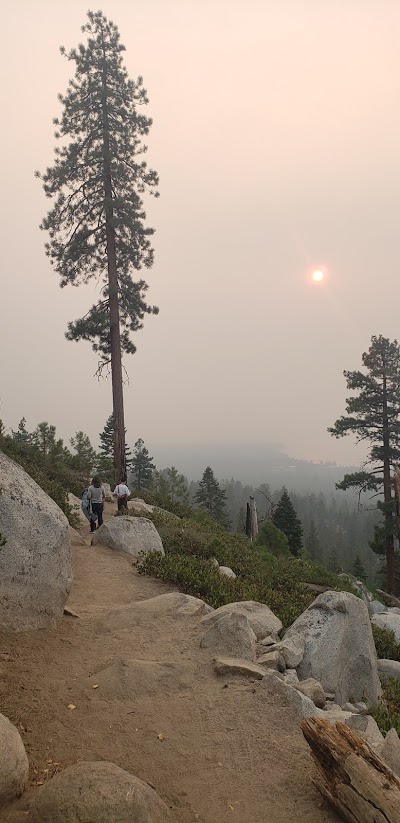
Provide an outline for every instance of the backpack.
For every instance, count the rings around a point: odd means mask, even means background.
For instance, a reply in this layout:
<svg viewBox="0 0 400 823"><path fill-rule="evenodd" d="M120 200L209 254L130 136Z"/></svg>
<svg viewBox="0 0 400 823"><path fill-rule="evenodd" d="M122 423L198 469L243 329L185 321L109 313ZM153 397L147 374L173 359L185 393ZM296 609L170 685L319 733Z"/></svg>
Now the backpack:
<svg viewBox="0 0 400 823"><path fill-rule="evenodd" d="M88 488L86 488L83 492L82 494L81 505L82 510L89 509L90 507L90 500L88 496Z"/></svg>

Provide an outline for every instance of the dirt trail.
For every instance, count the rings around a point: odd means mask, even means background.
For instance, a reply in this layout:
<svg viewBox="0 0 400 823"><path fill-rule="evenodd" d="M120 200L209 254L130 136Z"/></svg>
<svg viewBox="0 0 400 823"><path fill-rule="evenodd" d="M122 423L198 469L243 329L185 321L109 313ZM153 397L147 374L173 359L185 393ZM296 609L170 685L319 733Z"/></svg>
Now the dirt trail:
<svg viewBox="0 0 400 823"><path fill-rule="evenodd" d="M338 818L323 802L311 782L313 767L295 715L265 685L239 678L216 678L210 655L198 646L202 632L199 616L163 616L156 618L139 602L174 589L161 583L138 575L127 555L91 546L86 528L82 529L86 545L73 545L75 580L69 603L79 618L65 616L56 630L26 633L15 636L0 636L0 710L18 726L25 744L31 767L32 786L18 802L0 812L0 823L29 823L28 807L30 794L56 771L79 760L110 760L150 783L173 810L177 823L267 823L277 823L290 817L298 823L337 823Z"/></svg>

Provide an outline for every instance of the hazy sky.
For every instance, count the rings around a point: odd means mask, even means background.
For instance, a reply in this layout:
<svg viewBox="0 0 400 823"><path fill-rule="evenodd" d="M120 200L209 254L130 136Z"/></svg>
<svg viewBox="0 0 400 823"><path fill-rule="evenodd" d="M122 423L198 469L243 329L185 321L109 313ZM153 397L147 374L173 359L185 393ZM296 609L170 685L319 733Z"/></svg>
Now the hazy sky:
<svg viewBox="0 0 400 823"><path fill-rule="evenodd" d="M146 111L155 121L148 140L148 161L160 174L160 199L148 203L149 222L156 228L154 269L145 275L150 285L149 299L160 306L160 316L145 318L145 329L134 337L139 352L125 361L131 381L125 392L129 443L142 436L156 455L157 443L204 444L280 441L293 456L353 462L359 454L350 440L334 441L325 430L345 408L344 368L358 368L372 334L400 335L399 211L400 207L400 3L396 0L115 0L102 4L102 11L119 25L130 76L143 75L151 102ZM30 427L45 418L66 438L81 428L95 441L111 409L111 384L95 380L96 358L89 344L65 341L67 321L83 315L95 299L95 286L60 289L58 275L53 274L43 248L46 236L37 228L49 205L33 172L53 163L53 117L60 111L56 93L63 92L74 67L58 54L61 43L69 48L81 41L88 1L23 0L8 5L2 19L1 151L2 161L2 244L0 417L12 428L24 414ZM326 265L330 277L319 287L306 278L318 265Z"/></svg>

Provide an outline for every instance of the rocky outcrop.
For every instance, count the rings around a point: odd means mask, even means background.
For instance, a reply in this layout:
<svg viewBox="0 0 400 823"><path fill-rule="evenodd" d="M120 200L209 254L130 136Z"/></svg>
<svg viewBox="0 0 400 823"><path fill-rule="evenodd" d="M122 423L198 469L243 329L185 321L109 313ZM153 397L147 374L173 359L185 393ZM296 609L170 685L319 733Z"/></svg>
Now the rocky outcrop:
<svg viewBox="0 0 400 823"><path fill-rule="evenodd" d="M277 635L282 628L282 623L273 613L267 605L253 601L241 601L224 605L215 610L212 615L204 618L203 622L205 626L209 626L213 624L223 616L234 613L243 615L248 619L249 623L257 638L264 638L268 635L273 634Z"/></svg>
<svg viewBox="0 0 400 823"><path fill-rule="evenodd" d="M118 550L128 553L137 560L141 555L145 555L151 552L157 552L164 555L164 550L161 539L153 522L145 518L140 517L118 516L109 519L97 530L93 534L92 545L102 545L111 549Z"/></svg>
<svg viewBox="0 0 400 823"><path fill-rule="evenodd" d="M81 820L87 823L132 823L136 821L143 823L173 823L173 817L167 806L150 786L128 772L109 762L81 762L75 765L67 767L35 792L30 809L30 823L76 823Z"/></svg>
<svg viewBox="0 0 400 823"><path fill-rule="evenodd" d="M29 768L28 760L22 740L19 733L14 725L4 716L0 713L0 804L19 796L24 790L28 782Z"/></svg>
<svg viewBox="0 0 400 823"><path fill-rule="evenodd" d="M380 628L382 628L394 632L396 640L399 644L400 640L400 614L395 613L390 607L387 612L383 614L374 614L371 619L372 623Z"/></svg>
<svg viewBox="0 0 400 823"><path fill-rule="evenodd" d="M212 651L221 655L249 660L255 663L256 637L245 614L235 612L231 613L228 612L220 616L218 620L209 624L208 618L204 618L202 622L206 624L207 630L200 643L201 647ZM214 612L208 617L212 617L217 612Z"/></svg>
<svg viewBox="0 0 400 823"><path fill-rule="evenodd" d="M72 581L72 568L68 520L60 509L22 468L0 452L0 532L4 534L7 542L0 550L0 631L7 633L55 626L62 615Z"/></svg>
<svg viewBox="0 0 400 823"><path fill-rule="evenodd" d="M377 704L381 691L378 673L376 652L367 607L365 603L354 595L346 592L329 591L318 596L308 609L298 618L285 634L284 640L300 634L305 637L305 647L304 656L297 669L300 681L312 677L321 683L325 691L334 694L337 703L353 702L365 699L370 707Z"/></svg>

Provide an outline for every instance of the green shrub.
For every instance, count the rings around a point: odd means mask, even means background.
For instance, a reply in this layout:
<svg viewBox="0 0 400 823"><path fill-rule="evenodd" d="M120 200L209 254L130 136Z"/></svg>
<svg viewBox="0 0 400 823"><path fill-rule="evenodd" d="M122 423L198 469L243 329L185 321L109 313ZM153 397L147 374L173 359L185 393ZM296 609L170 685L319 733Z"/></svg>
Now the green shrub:
<svg viewBox="0 0 400 823"><path fill-rule="evenodd" d="M397 678L390 678L385 680L382 686L382 696L379 706L369 712L376 721L381 731L385 735L393 727L400 735L400 680Z"/></svg>
<svg viewBox="0 0 400 823"><path fill-rule="evenodd" d="M378 659L388 659L395 660L400 662L400 644L396 639L395 633L389 629L381 628L373 624L372 625L372 630L374 638Z"/></svg>

